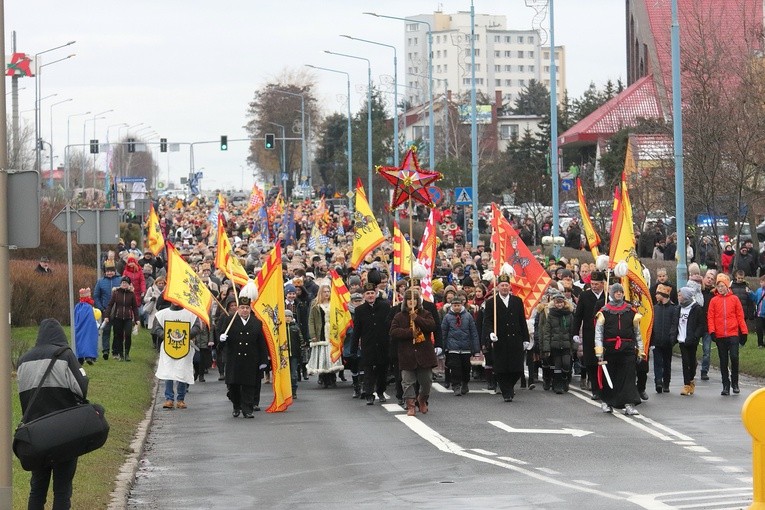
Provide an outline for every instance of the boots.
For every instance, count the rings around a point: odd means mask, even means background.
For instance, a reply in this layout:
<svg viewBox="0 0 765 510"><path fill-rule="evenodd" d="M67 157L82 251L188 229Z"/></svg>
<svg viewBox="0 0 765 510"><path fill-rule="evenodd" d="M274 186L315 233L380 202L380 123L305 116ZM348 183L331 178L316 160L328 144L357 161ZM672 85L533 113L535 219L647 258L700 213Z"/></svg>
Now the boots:
<svg viewBox="0 0 765 510"><path fill-rule="evenodd" d="M423 396L424 395L419 395L417 399L419 406L420 412L423 414L427 414L428 410L428 408L427 397Z"/></svg>
<svg viewBox="0 0 765 510"><path fill-rule="evenodd" d="M490 391L495 391L497 387L497 384L494 376L493 369L489 368L485 368L484 373L485 371L485 376L487 383L487 389Z"/></svg>
<svg viewBox="0 0 765 510"><path fill-rule="evenodd" d="M681 396L688 396L692 395L692 390L690 385L684 385L680 393Z"/></svg>
<svg viewBox="0 0 765 510"><path fill-rule="evenodd" d="M339 378L342 382L346 382L347 380L345 376L344 371L340 371L339 374Z"/></svg>
<svg viewBox="0 0 765 510"><path fill-rule="evenodd" d="M415 403L415 399L406 399L407 416L415 416L416 414Z"/></svg>
<svg viewBox="0 0 765 510"><path fill-rule="evenodd" d="M358 376L352 376L352 380L354 392L352 398L356 399L361 397L361 385L360 385Z"/></svg>
<svg viewBox="0 0 765 510"><path fill-rule="evenodd" d="M689 384L690 390L690 395L693 395L695 391L695 385L696 387L695 380L696 379L692 379Z"/></svg>

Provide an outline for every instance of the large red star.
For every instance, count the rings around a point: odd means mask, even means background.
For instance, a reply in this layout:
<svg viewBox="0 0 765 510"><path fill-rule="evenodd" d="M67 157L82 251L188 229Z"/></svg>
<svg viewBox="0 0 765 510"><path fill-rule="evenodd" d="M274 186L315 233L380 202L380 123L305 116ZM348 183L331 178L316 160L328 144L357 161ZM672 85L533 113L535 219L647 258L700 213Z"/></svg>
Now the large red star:
<svg viewBox="0 0 765 510"><path fill-rule="evenodd" d="M409 199L419 202L429 207L436 206L427 190L427 188L444 176L439 172L420 169L416 154L416 149L413 145L407 152L400 167L386 167L378 166L376 170L380 175L394 186L394 194L391 209L394 209Z"/></svg>

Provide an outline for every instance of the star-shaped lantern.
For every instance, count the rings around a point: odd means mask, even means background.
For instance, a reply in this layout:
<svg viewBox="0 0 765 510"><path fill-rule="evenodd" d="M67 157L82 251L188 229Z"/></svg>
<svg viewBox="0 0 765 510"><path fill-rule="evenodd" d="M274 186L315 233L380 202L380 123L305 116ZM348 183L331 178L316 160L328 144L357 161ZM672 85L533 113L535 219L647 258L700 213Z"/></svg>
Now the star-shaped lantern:
<svg viewBox="0 0 765 510"><path fill-rule="evenodd" d="M433 200L428 191L428 187L443 177L442 173L429 170L420 169L416 154L416 147L412 146L406 154L402 164L398 167L386 167L378 166L376 170L380 175L394 186L394 194L391 209L394 209L409 199L419 202L429 207L435 207Z"/></svg>

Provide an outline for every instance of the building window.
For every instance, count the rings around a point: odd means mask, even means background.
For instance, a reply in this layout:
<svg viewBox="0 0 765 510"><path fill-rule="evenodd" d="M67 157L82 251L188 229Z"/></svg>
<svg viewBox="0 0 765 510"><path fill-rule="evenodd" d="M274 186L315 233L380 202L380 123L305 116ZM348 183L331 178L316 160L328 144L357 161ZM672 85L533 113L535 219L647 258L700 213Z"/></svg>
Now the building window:
<svg viewBox="0 0 765 510"><path fill-rule="evenodd" d="M437 71L435 72L440 73L442 72L442 68L441 65L437 65Z"/></svg>
<svg viewBox="0 0 765 510"><path fill-rule="evenodd" d="M505 82L505 86L509 86L508 87L512 86L512 80L510 79L506 79Z"/></svg>
<svg viewBox="0 0 765 510"><path fill-rule="evenodd" d="M506 43L510 43L512 42L511 40L511 36L505 36L505 41Z"/></svg>
<svg viewBox="0 0 765 510"><path fill-rule="evenodd" d="M509 124L507 125L500 125L500 133L501 139L506 140L513 139L517 139L519 135L519 124Z"/></svg>
<svg viewBox="0 0 765 510"><path fill-rule="evenodd" d="M518 72L525 72L525 66L523 65L519 65L518 68Z"/></svg>
<svg viewBox="0 0 765 510"><path fill-rule="evenodd" d="M443 50L443 56L444 58L448 58L447 51L448 50Z"/></svg>
<svg viewBox="0 0 765 510"><path fill-rule="evenodd" d="M518 83L520 87L525 87L526 85L526 80L522 79L519 79L518 82L520 83Z"/></svg>
<svg viewBox="0 0 765 510"><path fill-rule="evenodd" d="M418 31L419 29L419 23L410 23L406 25L406 30L410 32Z"/></svg>
<svg viewBox="0 0 765 510"><path fill-rule="evenodd" d="M441 58L441 50L437 50L436 54L436 58Z"/></svg>
<svg viewBox="0 0 765 510"><path fill-rule="evenodd" d="M448 65L446 64L444 64L443 69L444 69L444 73L448 72Z"/></svg>
<svg viewBox="0 0 765 510"><path fill-rule="evenodd" d="M480 35L479 34L475 34L474 39L476 41L478 41L480 39Z"/></svg>
<svg viewBox="0 0 765 510"><path fill-rule="evenodd" d="M436 43L439 44L440 44L441 40L441 36L439 35L437 35L436 38Z"/></svg>
<svg viewBox="0 0 765 510"><path fill-rule="evenodd" d="M407 44L410 45L412 45L412 38L408 38L407 40Z"/></svg>
<svg viewBox="0 0 765 510"><path fill-rule="evenodd" d="M469 86L470 84L471 79L466 77L464 78L463 79L463 85Z"/></svg>
<svg viewBox="0 0 765 510"><path fill-rule="evenodd" d="M512 56L512 52L510 51L505 51L504 53L504 57L509 58L513 57Z"/></svg>
<svg viewBox="0 0 765 510"><path fill-rule="evenodd" d="M415 45L419 44L418 43L418 39L416 36L413 40Z"/></svg>
<svg viewBox="0 0 765 510"><path fill-rule="evenodd" d="M549 73L550 71L550 67L548 66L543 66L543 72L545 73Z"/></svg>
<svg viewBox="0 0 765 510"><path fill-rule="evenodd" d="M529 65L528 67L528 71L531 72L535 72L535 66L533 65Z"/></svg>
<svg viewBox="0 0 765 510"><path fill-rule="evenodd" d="M500 58L501 56L501 51L494 51L494 57L496 58Z"/></svg>
<svg viewBox="0 0 765 510"><path fill-rule="evenodd" d="M543 57L545 60L549 60L550 58L550 52L548 51L546 51L543 53Z"/></svg>
<svg viewBox="0 0 765 510"><path fill-rule="evenodd" d="M512 66L510 65L505 65L504 67L504 71L507 72L512 72Z"/></svg>
<svg viewBox="0 0 765 510"><path fill-rule="evenodd" d="M530 44L534 44L534 37L532 36L528 36L528 43Z"/></svg>
<svg viewBox="0 0 765 510"><path fill-rule="evenodd" d="M501 41L501 36L497 35L495 35L494 38L494 42L496 43L500 43Z"/></svg>
<svg viewBox="0 0 765 510"><path fill-rule="evenodd" d="M523 44L524 42L524 36L519 36L517 37L517 41L519 44Z"/></svg>
<svg viewBox="0 0 765 510"><path fill-rule="evenodd" d="M475 64L476 73L477 72L481 72L481 64Z"/></svg>
<svg viewBox="0 0 765 510"><path fill-rule="evenodd" d="M484 79L482 78L476 78L476 84L481 85L485 84L484 83Z"/></svg>
<svg viewBox="0 0 765 510"><path fill-rule="evenodd" d="M501 84L502 80L500 79L495 79L495 86L497 87L501 87Z"/></svg>
<svg viewBox="0 0 765 510"><path fill-rule="evenodd" d="M501 72L501 65L494 65L494 71L497 72Z"/></svg>
<svg viewBox="0 0 765 510"><path fill-rule="evenodd" d="M528 51L527 53L527 57L530 58L534 58L534 52L532 51Z"/></svg>
<svg viewBox="0 0 765 510"><path fill-rule="evenodd" d="M517 57L520 58L524 58L524 51L520 50L517 53Z"/></svg>

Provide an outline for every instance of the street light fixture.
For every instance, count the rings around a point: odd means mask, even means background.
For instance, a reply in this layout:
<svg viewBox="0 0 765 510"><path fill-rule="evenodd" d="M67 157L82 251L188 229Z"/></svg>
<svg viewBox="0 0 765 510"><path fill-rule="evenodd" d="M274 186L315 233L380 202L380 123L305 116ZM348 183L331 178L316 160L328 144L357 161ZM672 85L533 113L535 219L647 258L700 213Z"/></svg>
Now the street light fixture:
<svg viewBox="0 0 765 510"><path fill-rule="evenodd" d="M348 177L348 189L349 193L353 189L352 174L352 136L351 113L350 75L348 72L343 71L330 68L322 67L306 64L307 67L345 75L347 82L347 155ZM353 202L352 197L349 196L349 211L353 211Z"/></svg>
<svg viewBox="0 0 765 510"><path fill-rule="evenodd" d="M394 166L399 166L399 131L398 108L398 96L397 91L398 87L397 60L397 49L395 46L383 43L355 37L348 35L341 35L341 37L380 46L387 47L393 49L394 57L393 61L394 69L394 149Z"/></svg>
<svg viewBox="0 0 765 510"><path fill-rule="evenodd" d="M429 165L431 169L435 169L434 134L433 76L432 27L431 23L427 21L404 17L399 17L379 14L371 12L364 12L363 14L369 15L380 18L384 18L398 20L413 23L421 23L427 25L428 29L428 59L429 101L429 156Z"/></svg>
<svg viewBox="0 0 765 510"><path fill-rule="evenodd" d="M39 106L40 101L40 71L42 67L70 58L74 55L42 65L38 65L39 60L38 59L39 56L74 44L76 41L73 40L61 45L44 50L34 54L35 78L35 148L36 146L35 155L36 157L35 166L38 171L40 170L40 158L39 141L41 129L41 122Z"/></svg>
<svg viewBox="0 0 765 510"><path fill-rule="evenodd" d="M48 183L49 189L53 189L53 147L54 149L53 140L53 108L58 105L72 101L74 99L70 98L52 104L50 107L50 139L49 139L51 159L51 166L49 175L49 179Z"/></svg>
<svg viewBox="0 0 765 510"><path fill-rule="evenodd" d="M353 55L339 53L325 50L325 53L359 60L363 60L367 62L368 70L368 106L367 132L368 155L368 198L370 209L373 208L373 182L372 142L372 92L371 88L372 84L371 73L371 63L369 59Z"/></svg>
<svg viewBox="0 0 765 510"><path fill-rule="evenodd" d="M40 105L43 99L40 99L36 105L36 120L38 137L41 137L42 131L42 123ZM37 72L41 74L43 68L47 66L55 64L71 58L75 56L75 54L70 54L70 55L36 67L37 68ZM39 173L41 171L40 150L39 144L36 139L37 150L36 151L37 169ZM37 80L39 84L39 76Z"/></svg>

